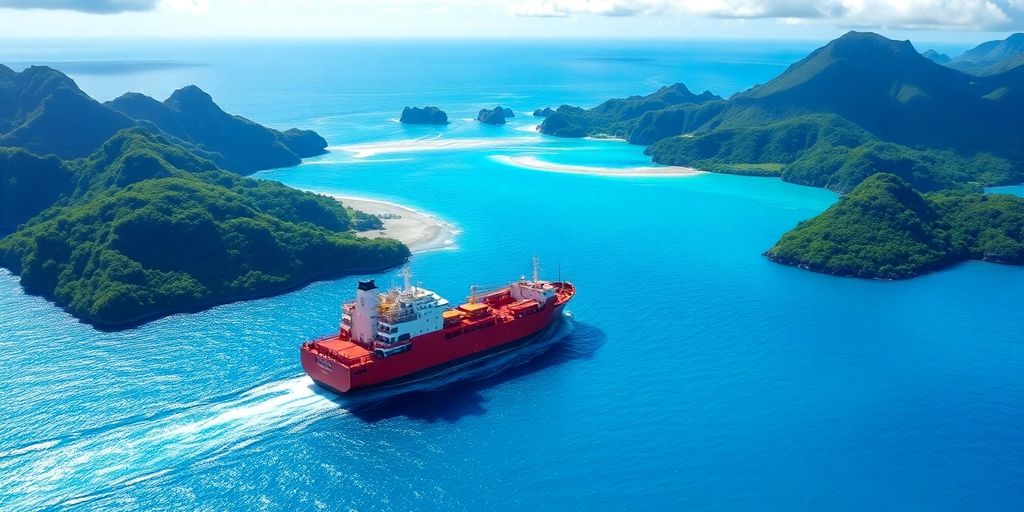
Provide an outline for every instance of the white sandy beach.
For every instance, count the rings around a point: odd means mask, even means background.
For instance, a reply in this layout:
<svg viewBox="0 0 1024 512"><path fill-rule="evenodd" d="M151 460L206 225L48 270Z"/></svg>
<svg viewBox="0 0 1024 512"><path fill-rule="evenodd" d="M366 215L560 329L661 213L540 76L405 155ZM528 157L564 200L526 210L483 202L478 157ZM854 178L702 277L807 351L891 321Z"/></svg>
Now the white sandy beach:
<svg viewBox="0 0 1024 512"><path fill-rule="evenodd" d="M609 167L559 164L544 161L532 156L518 156L496 155L491 158L506 164L539 171L597 175L606 176L631 177L668 177L691 176L703 174L703 172L693 168L674 166L646 166L624 167Z"/></svg>
<svg viewBox="0 0 1024 512"><path fill-rule="evenodd" d="M385 237L393 238L403 242L415 253L446 248L454 246L454 238L459 232L456 227L434 216L392 203L365 198L328 194L345 205L367 213L381 216L384 227L382 230L360 232L359 235L370 238Z"/></svg>
<svg viewBox="0 0 1024 512"><path fill-rule="evenodd" d="M528 137L502 137L474 139L446 139L434 137L426 138L379 142L329 147L328 149L334 151L345 151L351 153L356 158L366 158L378 155L400 153L496 147L536 143L537 139Z"/></svg>

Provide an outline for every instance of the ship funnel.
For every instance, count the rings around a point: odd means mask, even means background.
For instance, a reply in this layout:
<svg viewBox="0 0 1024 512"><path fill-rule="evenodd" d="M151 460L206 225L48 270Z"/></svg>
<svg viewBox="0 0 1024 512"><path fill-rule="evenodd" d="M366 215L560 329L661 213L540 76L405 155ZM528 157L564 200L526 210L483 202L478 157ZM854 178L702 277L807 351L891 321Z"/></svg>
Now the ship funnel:
<svg viewBox="0 0 1024 512"><path fill-rule="evenodd" d="M351 333L353 340L360 342L372 342L377 328L377 322L379 314L379 292L373 279L358 282L355 305L353 309Z"/></svg>

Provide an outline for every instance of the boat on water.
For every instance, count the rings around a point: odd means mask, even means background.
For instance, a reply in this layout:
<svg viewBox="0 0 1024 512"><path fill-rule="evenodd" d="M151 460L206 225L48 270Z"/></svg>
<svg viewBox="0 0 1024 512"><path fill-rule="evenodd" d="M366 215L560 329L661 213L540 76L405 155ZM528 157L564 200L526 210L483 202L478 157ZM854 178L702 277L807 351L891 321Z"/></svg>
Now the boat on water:
<svg viewBox="0 0 1024 512"><path fill-rule="evenodd" d="M305 372L319 385L339 393L406 383L491 354L513 350L530 342L560 318L566 305L576 293L574 285L566 281L547 281L539 279L539 263L535 257L532 279L522 278L498 289L482 293L473 288L467 301L455 307L435 292L412 284L409 268L403 268L404 286L381 292L372 279L358 282L355 300L342 305L339 333L304 342L301 347L301 362Z"/></svg>

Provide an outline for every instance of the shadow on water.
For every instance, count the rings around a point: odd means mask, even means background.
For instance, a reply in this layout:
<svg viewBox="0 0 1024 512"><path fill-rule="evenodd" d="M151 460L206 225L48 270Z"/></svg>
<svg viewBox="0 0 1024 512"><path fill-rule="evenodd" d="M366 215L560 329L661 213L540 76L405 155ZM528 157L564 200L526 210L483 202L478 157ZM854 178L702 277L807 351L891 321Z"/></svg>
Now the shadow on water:
<svg viewBox="0 0 1024 512"><path fill-rule="evenodd" d="M482 392L492 387L575 360L591 358L604 343L606 339L604 332L593 326L573 321L569 333L559 332L536 346L528 346L501 360L488 362L482 366L461 372L458 380L434 385L430 388L407 391L377 399L363 400L344 404L352 415L369 423L399 417L429 422L454 422L466 416L478 416L487 412Z"/></svg>

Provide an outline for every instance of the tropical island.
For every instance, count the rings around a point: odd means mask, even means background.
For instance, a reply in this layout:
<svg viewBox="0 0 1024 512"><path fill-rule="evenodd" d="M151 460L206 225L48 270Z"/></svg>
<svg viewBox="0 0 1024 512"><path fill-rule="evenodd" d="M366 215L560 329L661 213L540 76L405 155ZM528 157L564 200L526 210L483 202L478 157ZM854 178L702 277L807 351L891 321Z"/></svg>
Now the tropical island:
<svg viewBox="0 0 1024 512"><path fill-rule="evenodd" d="M300 130L276 131L222 111L207 94L193 85L177 91L164 102L133 93L102 105L88 96L67 76L47 67L31 67L19 73L0 65L0 214L0 226L7 235L0 240L0 265L19 275L24 290L43 295L86 323L109 328L127 326L177 312L193 311L219 304L280 293L319 278L383 269L400 264L410 255L409 248L395 239L358 237L357 231L381 229L382 219L347 208L332 198L242 176L257 170L296 164L302 157L323 152L327 142L313 132Z"/></svg>
<svg viewBox="0 0 1024 512"><path fill-rule="evenodd" d="M847 196L825 213L784 236L766 255L774 261L840 275L880 278L912 277L967 258L1019 265L1024 219L1019 215L1021 198L983 194L982 188L1024 182L1024 118L1015 114L1024 110L1024 49L1018 46L1019 34L1003 42L987 43L944 65L922 55L907 41L894 41L873 33L851 32L817 50L770 81L725 99L706 92L696 96L680 83L648 95L609 100L589 110L564 104L542 122L540 132L561 137L618 137L643 146L656 163L722 173L776 177L789 182L831 189ZM954 68L964 61L985 62L977 76ZM910 214L919 216L921 232L904 224ZM886 172L900 181L877 176ZM893 207L866 208L886 204Z"/></svg>
<svg viewBox="0 0 1024 512"><path fill-rule="evenodd" d="M407 107L403 109L399 122L406 124L417 124L440 125L448 124L448 116L444 111L437 107L432 106L422 107Z"/></svg>
<svg viewBox="0 0 1024 512"><path fill-rule="evenodd" d="M509 108L505 108L498 106L493 109L481 109L478 114L477 120L486 124L499 125L505 124L507 119L514 117L514 112Z"/></svg>
<svg viewBox="0 0 1024 512"><path fill-rule="evenodd" d="M822 214L800 224L781 238L765 255L771 260L820 272L846 276L891 279L907 278L971 259L1000 263L1024 264L1024 199L1004 194L984 194L979 191L957 190L920 194L897 175L878 173L867 178Z"/></svg>

